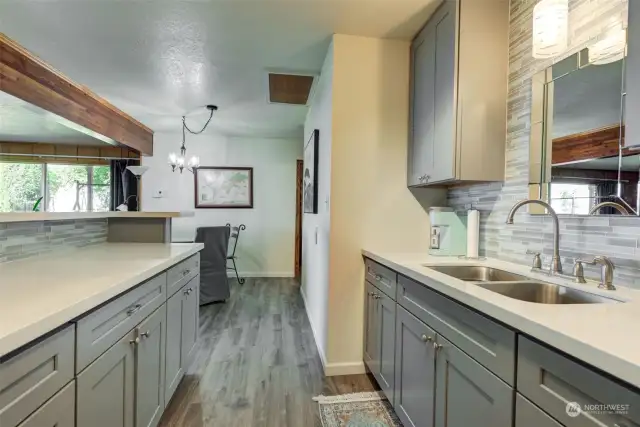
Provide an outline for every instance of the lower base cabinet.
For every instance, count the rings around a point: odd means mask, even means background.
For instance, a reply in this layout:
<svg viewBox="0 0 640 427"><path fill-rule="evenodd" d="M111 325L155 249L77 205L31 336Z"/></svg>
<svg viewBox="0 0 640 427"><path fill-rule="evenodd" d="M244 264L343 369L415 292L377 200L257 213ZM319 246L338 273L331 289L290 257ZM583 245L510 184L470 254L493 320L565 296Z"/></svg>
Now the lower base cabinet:
<svg viewBox="0 0 640 427"><path fill-rule="evenodd" d="M435 424L439 427L512 427L513 409L514 390L500 379L451 343L439 335L437 341L436 370L436 389Z"/></svg>
<svg viewBox="0 0 640 427"><path fill-rule="evenodd" d="M536 406L519 394L516 395L516 404L515 427L564 427Z"/></svg>
<svg viewBox="0 0 640 427"><path fill-rule="evenodd" d="M196 345L199 333L199 314L200 276L198 275L186 284L182 291L185 299L183 312L182 331L182 356L183 366L185 370L189 367L194 358L197 347Z"/></svg>
<svg viewBox="0 0 640 427"><path fill-rule="evenodd" d="M396 332L396 302L384 294L380 293L378 300L377 315L376 325L379 355L378 360L379 360L378 371L374 374L381 388L391 403L394 399L395 377L395 354L396 348L395 344Z"/></svg>
<svg viewBox="0 0 640 427"><path fill-rule="evenodd" d="M134 427L135 371L135 346L137 331L133 329L77 376L77 427Z"/></svg>
<svg viewBox="0 0 640 427"><path fill-rule="evenodd" d="M137 327L138 342L136 346L136 390L135 397L136 427L157 427L165 407L165 390L164 385L165 371L166 310L164 304Z"/></svg>
<svg viewBox="0 0 640 427"><path fill-rule="evenodd" d="M405 427L433 427L434 419L435 363L435 349L433 345L436 336L435 332L403 308L398 306L397 308L396 327L395 380L395 394L394 405L395 411Z"/></svg>
<svg viewBox="0 0 640 427"><path fill-rule="evenodd" d="M18 427L75 427L75 400L76 388L75 381L72 381L55 395L35 412L22 422Z"/></svg>

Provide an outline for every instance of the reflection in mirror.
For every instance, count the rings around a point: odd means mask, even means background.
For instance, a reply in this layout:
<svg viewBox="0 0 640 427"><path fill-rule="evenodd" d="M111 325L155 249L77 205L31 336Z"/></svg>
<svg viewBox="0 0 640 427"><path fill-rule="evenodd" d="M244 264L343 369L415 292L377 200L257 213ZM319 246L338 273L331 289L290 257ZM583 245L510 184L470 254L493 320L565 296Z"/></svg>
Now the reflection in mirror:
<svg viewBox="0 0 640 427"><path fill-rule="evenodd" d="M635 215L638 211L638 184L640 172L640 152L624 149L623 85L624 75L624 59L597 65L590 63L587 48L545 70L541 111L542 123L537 137L541 138L540 175L549 202L559 214L586 215ZM536 154L532 153L534 162Z"/></svg>

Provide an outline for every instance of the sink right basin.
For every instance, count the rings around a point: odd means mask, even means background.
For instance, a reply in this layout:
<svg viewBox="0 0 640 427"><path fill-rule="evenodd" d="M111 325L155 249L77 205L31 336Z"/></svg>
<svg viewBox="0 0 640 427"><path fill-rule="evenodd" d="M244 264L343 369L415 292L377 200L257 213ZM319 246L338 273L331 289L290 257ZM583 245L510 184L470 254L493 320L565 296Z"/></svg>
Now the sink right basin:
<svg viewBox="0 0 640 427"><path fill-rule="evenodd" d="M535 303L546 304L582 304L605 303L620 303L621 301L609 298L554 284L534 281L522 281L524 282L505 283L495 282L477 283L478 286L505 296L519 300Z"/></svg>

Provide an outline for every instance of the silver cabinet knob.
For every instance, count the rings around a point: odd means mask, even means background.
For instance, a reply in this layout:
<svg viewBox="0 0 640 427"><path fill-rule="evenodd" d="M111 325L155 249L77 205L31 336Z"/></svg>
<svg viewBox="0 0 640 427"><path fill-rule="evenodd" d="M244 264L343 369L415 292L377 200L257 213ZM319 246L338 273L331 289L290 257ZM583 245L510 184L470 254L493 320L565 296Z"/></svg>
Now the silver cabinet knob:
<svg viewBox="0 0 640 427"><path fill-rule="evenodd" d="M140 337L143 339L149 338L150 336L150 331L147 331L142 333L141 332Z"/></svg>
<svg viewBox="0 0 640 427"><path fill-rule="evenodd" d="M379 294L374 294L374 299L380 299L381 298Z"/></svg>
<svg viewBox="0 0 640 427"><path fill-rule="evenodd" d="M418 177L419 182L423 182L424 180L424 176L419 176L421 177Z"/></svg>
<svg viewBox="0 0 640 427"><path fill-rule="evenodd" d="M440 344L434 342L433 344L433 348L437 351L441 349L442 349L443 346Z"/></svg>
<svg viewBox="0 0 640 427"><path fill-rule="evenodd" d="M424 342L429 342L433 341L433 338L424 334L421 336L421 340Z"/></svg>
<svg viewBox="0 0 640 427"><path fill-rule="evenodd" d="M131 340L128 342L132 345L136 345L140 343L140 338L139 336L134 339L135 340Z"/></svg>
<svg viewBox="0 0 640 427"><path fill-rule="evenodd" d="M382 276L378 274L375 275L375 279L376 281L380 281L382 280Z"/></svg>

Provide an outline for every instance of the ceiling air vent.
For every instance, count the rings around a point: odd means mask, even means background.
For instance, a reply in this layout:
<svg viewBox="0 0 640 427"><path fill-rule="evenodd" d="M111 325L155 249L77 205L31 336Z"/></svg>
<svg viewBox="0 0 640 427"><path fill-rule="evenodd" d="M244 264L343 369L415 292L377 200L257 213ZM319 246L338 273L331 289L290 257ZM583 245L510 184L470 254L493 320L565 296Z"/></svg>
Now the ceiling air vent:
<svg viewBox="0 0 640 427"><path fill-rule="evenodd" d="M314 82L314 75L298 75L279 73L268 73L268 83L269 93L268 98L270 103L297 105L307 105L309 96Z"/></svg>

